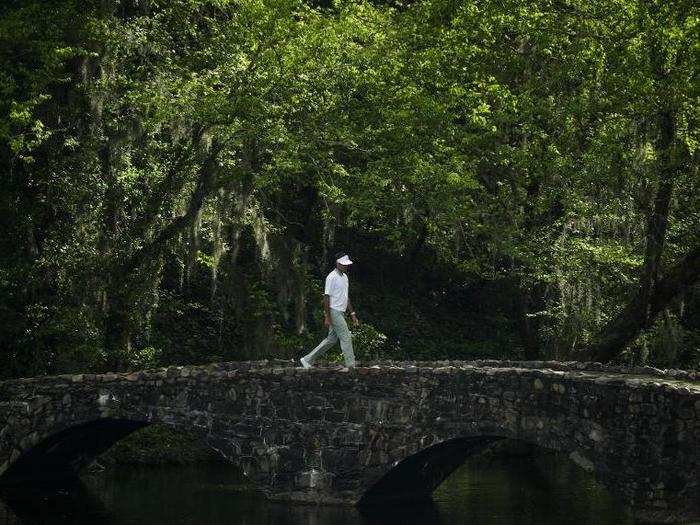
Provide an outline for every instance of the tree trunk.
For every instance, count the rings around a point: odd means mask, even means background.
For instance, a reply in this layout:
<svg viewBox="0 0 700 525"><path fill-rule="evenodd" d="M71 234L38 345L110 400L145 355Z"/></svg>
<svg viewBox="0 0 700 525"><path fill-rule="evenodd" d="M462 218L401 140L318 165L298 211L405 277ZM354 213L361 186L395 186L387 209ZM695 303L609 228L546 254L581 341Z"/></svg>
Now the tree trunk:
<svg viewBox="0 0 700 525"><path fill-rule="evenodd" d="M528 316L531 310L531 296L529 291L522 286L521 279L517 277L515 285L516 299L515 297L518 322L518 329L523 346L525 359L530 360L538 359L540 354L539 347L536 335L536 331L532 324L531 320Z"/></svg>
<svg viewBox="0 0 700 525"><path fill-rule="evenodd" d="M305 333L307 329L306 325L307 309L306 270L308 263L308 247L298 242L295 247L297 262L297 269L295 273L296 294L295 301L295 328L298 335Z"/></svg>
<svg viewBox="0 0 700 525"><path fill-rule="evenodd" d="M647 223L645 259L637 290L632 299L601 331L592 348L594 358L601 361L609 361L623 351L626 345L634 339L641 331L650 326L658 312L655 308L654 302L660 299L658 294L660 263L663 252L671 200L675 181L676 168L672 153L673 144L675 136L675 117L667 107L658 113L659 137L658 141L660 182ZM676 296L672 296L667 298L666 303Z"/></svg>
<svg viewBox="0 0 700 525"><path fill-rule="evenodd" d="M649 327L659 313L688 288L700 282L700 244L685 257L667 271L664 277L657 281L650 295L646 296L646 291L640 288L630 302L606 326L597 342L591 349L591 354L597 361L608 361L612 359L632 340L643 330Z"/></svg>
<svg viewBox="0 0 700 525"><path fill-rule="evenodd" d="M132 306L127 296L126 286L123 279L112 277L112 281L106 293L106 311L104 331L105 348L107 355L107 365L110 370L118 371L123 370L131 352L131 333L130 310Z"/></svg>

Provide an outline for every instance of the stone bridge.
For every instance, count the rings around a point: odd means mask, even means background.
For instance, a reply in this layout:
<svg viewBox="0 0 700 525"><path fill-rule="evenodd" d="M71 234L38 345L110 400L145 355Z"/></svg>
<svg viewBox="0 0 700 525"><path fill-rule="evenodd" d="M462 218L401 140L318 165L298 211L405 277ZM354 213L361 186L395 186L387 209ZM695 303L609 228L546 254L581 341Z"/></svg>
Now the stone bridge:
<svg viewBox="0 0 700 525"><path fill-rule="evenodd" d="M207 443L236 464L269 498L307 502L365 504L429 497L433 490L469 456L500 439L509 438L565 453L580 466L594 472L600 482L633 509L637 518L648 521L685 521L700 518L700 373L693 372L606 368L598 364L496 361L409 363L383 362L345 372L337 368L299 369L286 360L166 368L119 374L53 376L0 382L0 483L12 483L73 474L112 444L140 427L154 423L196 429Z"/></svg>

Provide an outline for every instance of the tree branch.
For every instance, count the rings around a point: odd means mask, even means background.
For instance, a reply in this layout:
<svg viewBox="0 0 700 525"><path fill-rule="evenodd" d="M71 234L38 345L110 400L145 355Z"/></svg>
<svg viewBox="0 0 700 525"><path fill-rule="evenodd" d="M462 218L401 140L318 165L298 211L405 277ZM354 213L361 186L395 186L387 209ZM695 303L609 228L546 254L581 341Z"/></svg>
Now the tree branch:
<svg viewBox="0 0 700 525"><path fill-rule="evenodd" d="M199 175L185 214L174 219L153 239L138 250L123 264L118 268L118 274L124 276L133 272L147 262L155 259L163 250L167 242L173 238L181 231L193 223L206 198L216 187L216 163L221 147L218 143L212 145L211 150L200 164Z"/></svg>

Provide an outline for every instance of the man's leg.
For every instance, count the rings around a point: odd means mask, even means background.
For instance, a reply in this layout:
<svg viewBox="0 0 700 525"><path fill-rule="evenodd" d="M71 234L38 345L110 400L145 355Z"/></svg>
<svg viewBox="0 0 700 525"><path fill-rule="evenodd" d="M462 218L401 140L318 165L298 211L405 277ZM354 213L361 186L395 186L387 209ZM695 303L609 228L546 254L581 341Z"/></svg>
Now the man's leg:
<svg viewBox="0 0 700 525"><path fill-rule="evenodd" d="M302 358L307 364L312 365L314 361L326 353L338 340L333 324L331 323L327 337L315 348L308 354Z"/></svg>
<svg viewBox="0 0 700 525"><path fill-rule="evenodd" d="M331 310L332 325L335 330L337 337L340 341L341 350L342 350L346 366L350 368L355 367L356 363L353 348L351 334L348 327L343 313L339 311Z"/></svg>

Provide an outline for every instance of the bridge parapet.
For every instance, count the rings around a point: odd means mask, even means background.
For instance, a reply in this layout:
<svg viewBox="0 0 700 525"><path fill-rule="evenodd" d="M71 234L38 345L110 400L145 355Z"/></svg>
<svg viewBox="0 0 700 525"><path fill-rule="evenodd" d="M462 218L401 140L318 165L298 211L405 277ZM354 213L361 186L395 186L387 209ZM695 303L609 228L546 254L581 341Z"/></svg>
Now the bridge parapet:
<svg viewBox="0 0 700 525"><path fill-rule="evenodd" d="M270 498L331 503L366 503L426 496L471 454L497 439L516 439L568 454L575 463L594 472L599 480L633 508L639 518L658 521L700 519L700 381L696 372L612 368L593 363L458 361L403 363L382 361L345 372L336 367L301 369L286 361L263 361L154 369L121 374L82 374L0 381L0 473L4 482L76 471L96 455L138 427L154 423L198 429L204 440L238 465Z"/></svg>

